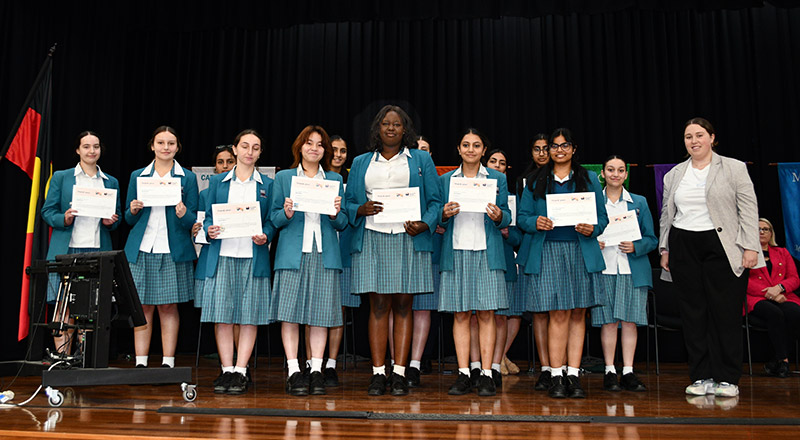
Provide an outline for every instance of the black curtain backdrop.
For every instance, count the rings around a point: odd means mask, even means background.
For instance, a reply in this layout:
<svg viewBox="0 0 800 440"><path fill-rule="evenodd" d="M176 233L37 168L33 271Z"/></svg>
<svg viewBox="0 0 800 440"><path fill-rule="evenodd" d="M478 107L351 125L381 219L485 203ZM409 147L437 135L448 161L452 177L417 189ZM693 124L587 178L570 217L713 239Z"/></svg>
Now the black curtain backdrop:
<svg viewBox="0 0 800 440"><path fill-rule="evenodd" d="M74 137L85 128L99 132L107 148L100 163L103 170L120 179L123 198L131 170L145 166L153 157L145 144L156 125L167 124L177 128L185 149L176 159L184 166L210 166L213 146L231 141L238 131L252 126L266 137L261 165L290 166L290 144L305 125L318 124L348 140L352 156L363 150L370 121L382 103L399 103L411 113L418 132L431 137L434 161L441 166L458 164L455 148L462 128L476 126L509 155L512 176L529 165L529 144L534 134L568 126L575 133L583 163L596 163L616 153L639 165L632 169L632 191L647 196L655 214L653 170L644 165L683 161L682 124L693 116L705 116L716 126L719 153L752 162L750 168L763 214L782 226L775 161L800 161L795 132L800 115L800 11L794 1L589 1L494 2L443 0L387 2L301 0L270 2L227 2L223 4L139 2L0 2L0 134L7 135L50 45L59 43L54 60L53 141L55 169L75 166ZM15 342L29 182L23 173L4 160L0 164L3 289L0 299L6 318L0 324L1 358L22 358L26 346ZM196 333L190 328L182 331L180 351L192 351ZM114 239L116 248L122 248L128 229L122 226ZM196 316L186 307L184 323L196 329Z"/></svg>

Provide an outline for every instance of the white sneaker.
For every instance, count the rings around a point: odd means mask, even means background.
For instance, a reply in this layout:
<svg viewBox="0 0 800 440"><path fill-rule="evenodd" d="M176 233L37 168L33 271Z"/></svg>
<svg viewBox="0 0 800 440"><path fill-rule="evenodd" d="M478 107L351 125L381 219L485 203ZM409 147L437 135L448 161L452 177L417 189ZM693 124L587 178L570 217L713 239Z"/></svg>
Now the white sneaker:
<svg viewBox="0 0 800 440"><path fill-rule="evenodd" d="M686 394L700 396L708 394L715 394L715 384L713 379L706 379L704 380L697 380L692 384L686 387L685 392Z"/></svg>
<svg viewBox="0 0 800 440"><path fill-rule="evenodd" d="M725 382L721 382L714 387L714 395L721 397L735 397L739 395L739 390L737 385L732 384Z"/></svg>

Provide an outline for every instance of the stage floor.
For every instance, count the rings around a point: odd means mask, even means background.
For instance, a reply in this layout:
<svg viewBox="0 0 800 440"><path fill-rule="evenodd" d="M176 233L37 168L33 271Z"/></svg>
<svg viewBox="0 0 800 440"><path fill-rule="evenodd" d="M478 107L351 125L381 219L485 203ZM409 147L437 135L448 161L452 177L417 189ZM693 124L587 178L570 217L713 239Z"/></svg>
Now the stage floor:
<svg viewBox="0 0 800 440"><path fill-rule="evenodd" d="M689 383L685 365L662 364L660 376L640 365L640 376L650 389L645 393L603 392L601 374L588 374L582 378L588 399L550 399L545 392L533 391L534 378L525 374L505 377L502 391L492 397L446 395L454 376L437 373L422 376L422 386L404 397L368 397L365 390L371 371L366 363L339 373L342 386L329 389L326 396L291 397L285 394L281 359L273 359L271 367L263 357L254 371L254 386L243 396L215 395L209 384L219 374L214 360L203 359L196 372L198 396L194 402L184 402L179 385L80 387L60 389L66 398L61 408L51 408L43 391L25 407L1 408L0 438L73 438L77 439L200 438L457 438L503 439L536 437L581 439L610 439L723 437L727 439L779 437L795 438L800 429L800 376L796 373L786 380L763 376L763 365L754 365L755 376L742 376L739 398L687 397L682 390ZM9 387L10 376L2 378L4 389L13 389L19 403L31 395L42 381L34 377L19 378ZM177 365L193 365L194 357L180 357Z"/></svg>

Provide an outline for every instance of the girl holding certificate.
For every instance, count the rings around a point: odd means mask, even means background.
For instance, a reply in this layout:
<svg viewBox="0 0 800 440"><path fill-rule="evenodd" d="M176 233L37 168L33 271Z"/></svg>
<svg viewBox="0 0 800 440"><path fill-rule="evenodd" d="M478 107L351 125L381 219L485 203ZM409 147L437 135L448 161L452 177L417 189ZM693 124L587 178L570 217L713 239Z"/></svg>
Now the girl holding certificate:
<svg viewBox="0 0 800 440"><path fill-rule="evenodd" d="M492 364L492 373L497 386L501 386L502 374L519 374L519 368L508 359L506 355L520 328L521 317L525 310L526 302L525 292L518 287L518 272L515 260L514 249L521 244L523 233L515 226L509 226L500 230L503 238L504 252L506 263L506 271L505 276L509 307L496 312L497 337ZM507 156L503 150L496 149L488 152L487 167L507 175Z"/></svg>
<svg viewBox="0 0 800 440"><path fill-rule="evenodd" d="M268 243L274 236L275 230L268 218L269 202L273 180L256 171L256 163L262 151L262 138L255 130L245 129L235 137L233 150L238 164L229 172L211 177L205 206L206 216L203 226L209 239L201 322L213 322L222 371L213 384L215 393L242 394L248 390L247 366L255 344L258 325L269 324L270 284L270 261ZM246 237L219 238L223 228L215 223L213 205L230 203L257 203L259 208L261 233ZM238 345L234 345L234 324L240 325ZM234 365L234 349L238 355Z"/></svg>
<svg viewBox="0 0 800 440"><path fill-rule="evenodd" d="M432 248L431 232L435 229L441 210L441 195L434 164L427 152L412 148L417 140L410 117L399 106L387 105L379 111L372 123L369 138L371 151L354 158L347 186L345 207L353 232L351 244L352 268L351 292L357 294L369 293L370 302L369 335L373 372L368 389L368 395L384 395L387 382L385 363L388 333L388 315L393 314L394 322L393 337L395 342L396 358L389 383L392 395L408 395L408 387L405 375L412 332L412 303L414 294L432 292L431 256ZM415 219L385 223L376 220L375 215L383 212L383 204L372 199L374 190L417 189L419 197L420 220Z"/></svg>
<svg viewBox="0 0 800 440"><path fill-rule="evenodd" d="M102 172L97 164L104 148L96 132L84 131L78 135L74 150L79 158L79 163L73 168L55 172L52 177L46 199L41 209L42 219L53 229L46 260L54 261L56 255L102 251L110 251L112 246L109 232L116 229L121 211L119 195L119 185L117 179ZM102 218L81 216L80 211L72 207L73 187L113 189L117 191L115 213L107 218ZM54 337L56 352L71 354L72 329ZM46 300L50 303L56 302L60 282L58 274L50 273ZM64 319L69 317L68 309L64 308ZM70 325L74 321L69 319Z"/></svg>
<svg viewBox="0 0 800 440"><path fill-rule="evenodd" d="M147 321L147 325L133 329L137 367L147 367L152 330L152 319L156 308L159 313L163 354L162 367L174 367L179 321L177 304L191 300L193 295L193 261L197 258L191 235L198 205L198 194L196 176L190 171L180 166L174 158L182 149L176 130L168 126L159 126L147 144L154 153L154 160L147 167L136 170L131 174L126 203L125 220L132 228L125 246L125 252ZM137 189L140 181L149 178L178 180L180 185L180 200L172 205L148 206L141 200Z"/></svg>
<svg viewBox="0 0 800 440"><path fill-rule="evenodd" d="M328 135L321 126L306 126L292 144L293 168L277 172L270 207L270 219L281 234L277 249L271 315L271 320L281 321L281 333L288 366L286 393L297 396L326 394L322 371L323 359L329 328L342 326L340 283L339 275L342 269L337 230L342 231L347 225L347 216L341 209L343 191L341 175L329 170L333 153ZM327 214L316 212L296 212L291 196L294 177L338 182L338 196L331 198L330 203L335 213ZM311 373L307 379L301 372L298 359L299 324L309 326Z"/></svg>
<svg viewBox="0 0 800 440"><path fill-rule="evenodd" d="M608 391L646 391L646 387L633 372L633 363L637 340L637 326L647 326L646 304L648 288L652 287L652 271L647 254L656 248L657 244L652 218L645 198L628 192L623 185L628 176L626 162L617 156L610 156L604 163L601 173L605 181L605 207L611 223L613 216L635 212L641 238L636 240L625 240L615 244L605 242L603 236L598 238L605 262L605 268L596 280L596 289L605 291L606 303L592 310L592 325L601 328L601 340L605 362L604 389ZM618 327L621 331L623 367L620 385L614 363L616 351Z"/></svg>
<svg viewBox="0 0 800 440"><path fill-rule="evenodd" d="M478 322L481 369L476 385L478 396L491 396L497 393L491 370L496 338L495 310L509 308L505 277L506 263L501 230L509 226L511 219L511 213L508 207L508 194L506 176L493 169L487 169L480 162L486 150L486 140L476 129L467 129L458 146L458 152L463 161L459 168L440 176L444 199L449 200L451 192L451 179L458 178L479 182L486 179L496 180L496 196L492 202L486 202L485 212L460 212L461 205L455 201L449 201L444 205L439 224L445 229L440 260L441 278L439 311L454 312L453 331L459 370L455 383L451 386L448 393L452 395L467 394L472 388L469 365L470 345L470 323L472 312L476 312Z"/></svg>
<svg viewBox="0 0 800 440"><path fill-rule="evenodd" d="M576 156L577 147L570 131L561 127L551 134L549 150L551 161L535 172L528 181L522 194L518 218L518 226L531 236L530 246L525 257L525 272L531 274L529 291L533 291L527 306L532 312L549 312L548 339L548 352L551 368L551 383L548 394L554 398L585 398L585 393L578 377L584 342L586 308L604 304L602 293L593 291L592 274L601 272L605 268L602 253L596 238L605 228L608 222L602 190L596 174L580 166ZM597 224L579 222L575 225L554 227L554 222L548 216L547 194L568 194L578 192L594 192L594 213L587 213L586 217L596 216ZM566 359L566 380L562 369Z"/></svg>

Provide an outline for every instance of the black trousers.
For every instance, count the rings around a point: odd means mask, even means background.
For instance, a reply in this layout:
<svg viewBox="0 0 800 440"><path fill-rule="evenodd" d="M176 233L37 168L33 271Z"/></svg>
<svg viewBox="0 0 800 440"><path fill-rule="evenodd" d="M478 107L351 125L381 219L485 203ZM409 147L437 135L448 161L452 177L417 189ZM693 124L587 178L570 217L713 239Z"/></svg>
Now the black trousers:
<svg viewBox="0 0 800 440"><path fill-rule="evenodd" d="M742 344L742 310L748 278L747 269L739 278L733 273L717 233L713 231L692 232L672 227L669 236L669 267L677 292L685 342L687 350L690 376L692 381L712 378L716 381L737 384L742 374L743 351Z"/></svg>
<svg viewBox="0 0 800 440"><path fill-rule="evenodd" d="M779 304L770 300L763 300L756 303L750 316L756 316L764 320L767 324L768 334L774 349L775 355L777 360L782 360L788 358L788 350L789 342L800 336L800 305L793 303L787 301Z"/></svg>

